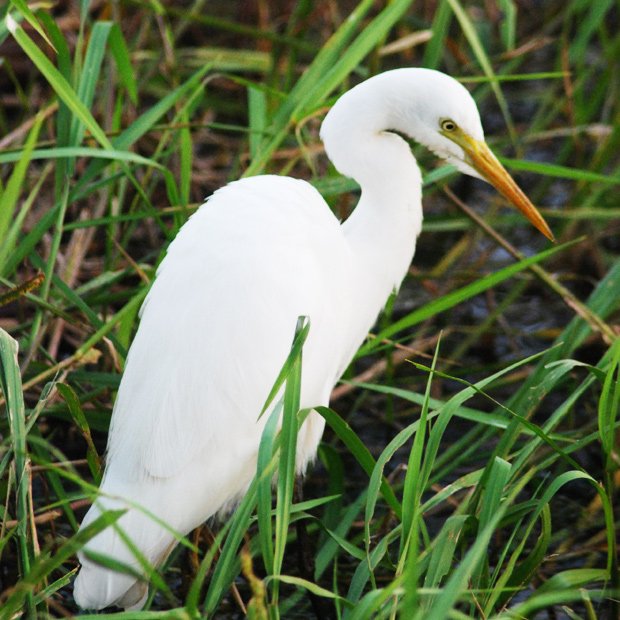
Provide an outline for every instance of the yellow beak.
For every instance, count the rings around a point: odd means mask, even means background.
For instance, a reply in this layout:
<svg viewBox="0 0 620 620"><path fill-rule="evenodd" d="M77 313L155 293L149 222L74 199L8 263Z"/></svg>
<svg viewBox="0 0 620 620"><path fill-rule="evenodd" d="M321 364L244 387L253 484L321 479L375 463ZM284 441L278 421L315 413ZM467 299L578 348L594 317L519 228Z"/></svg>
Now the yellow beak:
<svg viewBox="0 0 620 620"><path fill-rule="evenodd" d="M460 146L467 156L467 163L473 167L480 175L492 185L508 200L544 235L551 241L555 241L554 236L545 220L502 165L484 141L478 141L457 127L453 132L442 132L444 136L450 139Z"/></svg>

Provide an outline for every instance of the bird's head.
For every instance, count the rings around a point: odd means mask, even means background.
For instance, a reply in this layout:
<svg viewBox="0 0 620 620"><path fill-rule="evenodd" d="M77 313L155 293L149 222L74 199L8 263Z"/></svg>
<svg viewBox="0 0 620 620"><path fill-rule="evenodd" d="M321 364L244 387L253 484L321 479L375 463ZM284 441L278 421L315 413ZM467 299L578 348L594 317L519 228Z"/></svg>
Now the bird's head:
<svg viewBox="0 0 620 620"><path fill-rule="evenodd" d="M391 133L402 134L423 145L464 173L488 181L520 211L546 237L553 241L553 235L543 218L495 156L486 143L478 109L467 89L452 77L438 71L419 68L405 68L388 71L370 78L346 93L339 99L325 119L321 131L329 157L341 172L359 181L360 171L369 179L377 176L374 168L377 144L375 137ZM389 158L382 163L389 166Z"/></svg>
<svg viewBox="0 0 620 620"><path fill-rule="evenodd" d="M416 69L416 94L411 105L401 107L403 111L399 129L431 150L463 173L483 180L491 184L506 198L543 234L550 240L554 240L551 230L541 215L496 157L486 143L478 109L473 99L464 86L449 76L436 71Z"/></svg>

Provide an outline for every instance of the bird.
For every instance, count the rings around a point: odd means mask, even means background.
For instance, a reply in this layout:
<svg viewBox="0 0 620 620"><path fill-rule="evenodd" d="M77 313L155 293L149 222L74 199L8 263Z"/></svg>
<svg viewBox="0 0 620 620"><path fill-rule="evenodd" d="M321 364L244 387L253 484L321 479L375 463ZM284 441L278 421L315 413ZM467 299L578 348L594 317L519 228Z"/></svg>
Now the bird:
<svg viewBox="0 0 620 620"><path fill-rule="evenodd" d="M162 261L140 311L140 323L127 356L112 415L100 493L82 521L82 529L107 510L127 509L114 527L108 527L92 538L78 554L81 567L74 584L74 599L81 609L100 609L111 606L140 610L146 601L149 585L131 547L135 547L152 566L161 566L177 542L171 530L184 536L210 518L228 513L243 496L255 475L259 442L268 416L259 415L289 352L299 316L309 317L310 326L303 353L300 404L305 410L328 405L330 394L367 336L390 295L399 288L411 264L422 225L422 175L407 139L421 144L463 173L489 182L552 242L554 236L544 219L487 146L478 109L470 93L459 81L439 71L422 68L398 68L374 75L343 94L328 112L319 130L327 156L342 175L353 178L362 189L357 206L344 222L339 221L318 191L304 180L269 174L238 179L215 191L180 229ZM298 433L296 470L301 475L314 458L324 429L324 419L312 410ZM133 568L133 574L117 572L93 559L98 552Z"/></svg>

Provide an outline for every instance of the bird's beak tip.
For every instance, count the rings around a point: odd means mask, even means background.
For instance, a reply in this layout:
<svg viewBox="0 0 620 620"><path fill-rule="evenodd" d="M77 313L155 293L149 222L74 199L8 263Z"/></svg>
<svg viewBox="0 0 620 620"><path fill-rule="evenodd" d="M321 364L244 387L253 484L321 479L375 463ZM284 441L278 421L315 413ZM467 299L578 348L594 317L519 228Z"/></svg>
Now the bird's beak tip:
<svg viewBox="0 0 620 620"><path fill-rule="evenodd" d="M492 185L524 215L546 238L555 243L555 238L549 226L538 210L527 197L496 157L485 142L476 140L464 134L458 142L468 156L470 165L488 182Z"/></svg>

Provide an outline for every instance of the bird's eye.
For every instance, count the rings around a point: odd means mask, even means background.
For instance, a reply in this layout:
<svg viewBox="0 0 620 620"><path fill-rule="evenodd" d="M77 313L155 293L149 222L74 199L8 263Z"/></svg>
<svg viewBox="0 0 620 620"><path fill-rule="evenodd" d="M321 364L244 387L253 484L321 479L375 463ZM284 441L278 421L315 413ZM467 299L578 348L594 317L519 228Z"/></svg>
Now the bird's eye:
<svg viewBox="0 0 620 620"><path fill-rule="evenodd" d="M453 121L449 119L445 119L440 122L441 129L444 131L449 132L450 132L454 131L457 127L456 123Z"/></svg>

